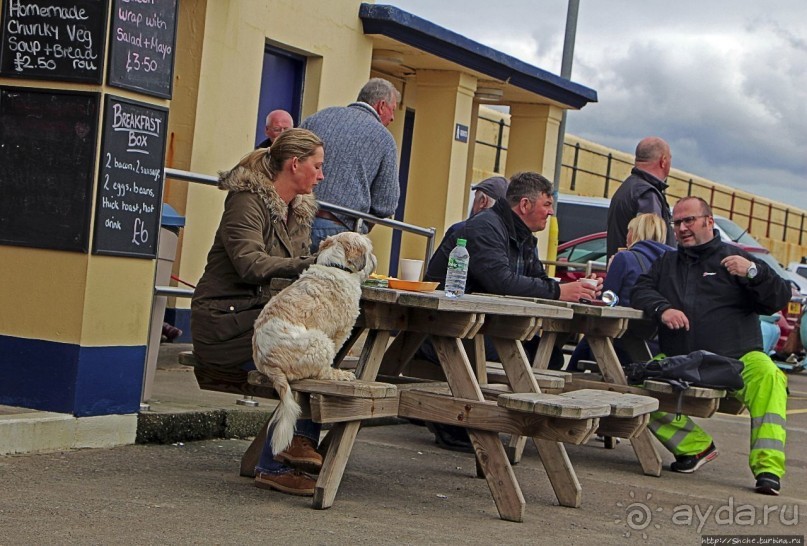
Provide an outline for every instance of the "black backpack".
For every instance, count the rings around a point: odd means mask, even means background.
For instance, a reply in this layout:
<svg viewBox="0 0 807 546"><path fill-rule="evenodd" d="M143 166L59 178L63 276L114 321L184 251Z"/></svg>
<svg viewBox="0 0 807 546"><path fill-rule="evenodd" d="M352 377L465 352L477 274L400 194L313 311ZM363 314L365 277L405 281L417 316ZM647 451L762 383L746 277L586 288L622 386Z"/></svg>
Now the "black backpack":
<svg viewBox="0 0 807 546"><path fill-rule="evenodd" d="M694 386L735 391L743 388L744 383L741 375L745 365L739 360L718 355L708 351L700 350L684 355L669 357L659 360L652 360L646 363L631 363L624 367L628 383L632 385L642 384L646 379L661 381L671 384L675 390L679 392L678 405L678 413L680 413L683 391Z"/></svg>

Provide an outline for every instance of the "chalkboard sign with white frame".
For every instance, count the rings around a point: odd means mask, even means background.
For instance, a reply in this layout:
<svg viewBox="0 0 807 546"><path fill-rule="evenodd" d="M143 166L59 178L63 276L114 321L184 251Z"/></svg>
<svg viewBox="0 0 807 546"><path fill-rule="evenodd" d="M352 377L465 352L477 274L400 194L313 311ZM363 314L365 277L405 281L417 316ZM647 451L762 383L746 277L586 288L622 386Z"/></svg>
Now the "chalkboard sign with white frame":
<svg viewBox="0 0 807 546"><path fill-rule="evenodd" d="M58 2L51 0L5 0L2 6L2 40L0 44L0 75L19 78L94 83L101 83L108 4L108 0L62 0Z"/></svg>
<svg viewBox="0 0 807 546"><path fill-rule="evenodd" d="M168 109L108 95L105 104L94 231L93 253L100 254L152 258L156 257L157 232L160 222Z"/></svg>
<svg viewBox="0 0 807 546"><path fill-rule="evenodd" d="M114 0L112 10L108 67L108 81L109 85L128 89L163 98L171 99L172 93L175 42L176 40L177 0L158 0L140 1Z"/></svg>

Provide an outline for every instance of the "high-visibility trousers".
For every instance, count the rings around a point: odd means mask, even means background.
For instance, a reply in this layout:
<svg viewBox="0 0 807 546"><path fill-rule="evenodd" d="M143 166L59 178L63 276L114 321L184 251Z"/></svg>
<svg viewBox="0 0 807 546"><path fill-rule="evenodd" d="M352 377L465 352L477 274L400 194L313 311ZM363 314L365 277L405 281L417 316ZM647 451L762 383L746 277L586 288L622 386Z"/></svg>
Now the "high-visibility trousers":
<svg viewBox="0 0 807 546"><path fill-rule="evenodd" d="M786 413L787 397L787 378L766 354L758 351L752 351L739 358L744 364L742 375L744 387L735 393L736 398L745 404L750 414L751 431L750 439L749 465L755 477L765 471L781 477L785 474ZM711 436L695 423L690 417L682 415L677 418L675 414L663 412L652 412L649 425L652 432L670 452L677 456L698 454L707 449L713 441Z"/></svg>

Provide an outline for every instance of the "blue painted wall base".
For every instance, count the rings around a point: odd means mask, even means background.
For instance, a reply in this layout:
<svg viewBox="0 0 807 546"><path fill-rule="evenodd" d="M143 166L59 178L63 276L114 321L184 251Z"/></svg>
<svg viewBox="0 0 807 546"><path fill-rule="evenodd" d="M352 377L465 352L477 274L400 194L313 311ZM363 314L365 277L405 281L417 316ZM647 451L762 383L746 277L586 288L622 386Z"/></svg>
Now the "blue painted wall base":
<svg viewBox="0 0 807 546"><path fill-rule="evenodd" d="M70 414L78 417L138 413L146 354L146 346L120 347L83 347L78 345L0 335L0 404Z"/></svg>

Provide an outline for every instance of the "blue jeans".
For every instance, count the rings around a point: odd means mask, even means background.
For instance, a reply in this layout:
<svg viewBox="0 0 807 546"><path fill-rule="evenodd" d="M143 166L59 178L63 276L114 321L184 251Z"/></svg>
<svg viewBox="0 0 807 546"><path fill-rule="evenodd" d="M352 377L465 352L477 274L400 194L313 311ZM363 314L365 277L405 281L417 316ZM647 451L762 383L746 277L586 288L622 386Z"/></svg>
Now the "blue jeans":
<svg viewBox="0 0 807 546"><path fill-rule="evenodd" d="M320 243L325 239L330 236L347 231L349 230L344 224L331 220L323 218L315 217L312 225L311 234L312 243L311 246L311 253L314 254L318 251Z"/></svg>
<svg viewBox="0 0 807 546"><path fill-rule="evenodd" d="M275 460L271 445L273 430L270 429L267 436L258 464L255 469L256 473L261 472L275 474L280 474L292 471L291 467L288 466ZM302 436L313 441L314 445L318 445L321 428L321 424L316 423L308 419L299 419L295 425L295 435Z"/></svg>
<svg viewBox="0 0 807 546"><path fill-rule="evenodd" d="M292 470L290 467L274 460L274 455L271 448L272 430L269 430L258 464L256 467L256 472L263 472L277 474L285 473ZM295 425L295 435L303 436L313 441L315 445L318 445L321 428L321 424L314 423L313 421L305 419L299 419ZM251 359L240 367L247 372L257 368Z"/></svg>

